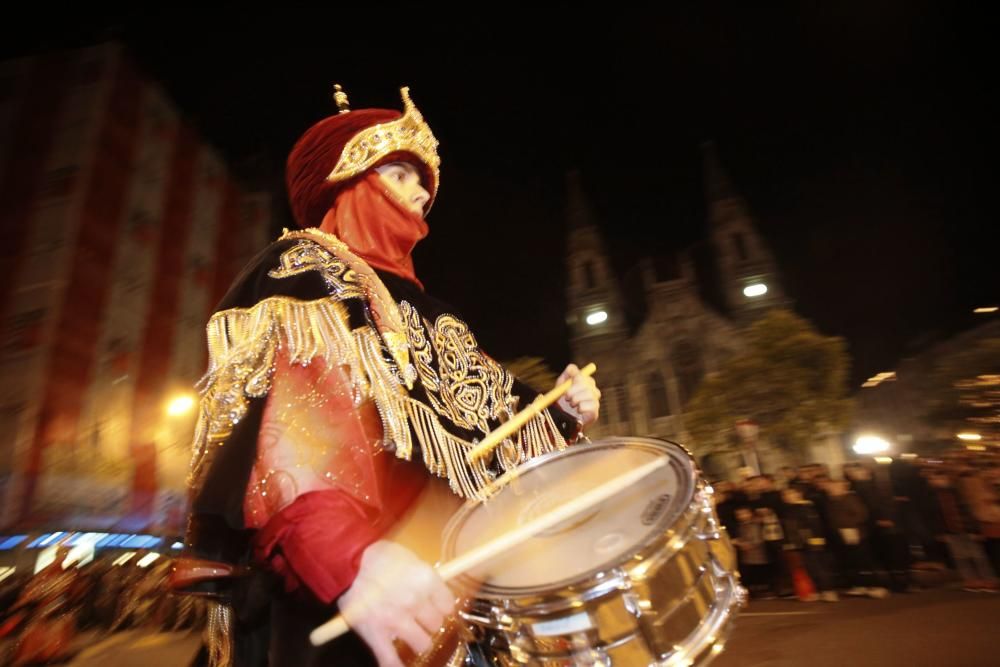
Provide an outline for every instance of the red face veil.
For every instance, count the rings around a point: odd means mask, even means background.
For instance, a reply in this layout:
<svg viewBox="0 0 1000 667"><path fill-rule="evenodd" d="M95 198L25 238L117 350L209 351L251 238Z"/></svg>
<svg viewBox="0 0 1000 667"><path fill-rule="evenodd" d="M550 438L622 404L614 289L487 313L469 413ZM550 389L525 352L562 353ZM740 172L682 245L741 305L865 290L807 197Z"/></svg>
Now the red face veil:
<svg viewBox="0 0 1000 667"><path fill-rule="evenodd" d="M334 234L356 254L374 268L384 270L405 278L422 287L415 274L411 253L416 243L428 235L428 227L422 216L408 209L389 191L376 171L372 170L357 182L341 191L323 220L320 229Z"/></svg>

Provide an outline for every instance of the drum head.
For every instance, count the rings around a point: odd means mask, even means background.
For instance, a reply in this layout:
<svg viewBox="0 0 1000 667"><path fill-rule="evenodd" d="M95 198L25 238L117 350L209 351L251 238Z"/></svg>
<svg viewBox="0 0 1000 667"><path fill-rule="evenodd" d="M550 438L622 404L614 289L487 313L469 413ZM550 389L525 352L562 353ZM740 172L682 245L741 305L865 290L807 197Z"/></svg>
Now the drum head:
<svg viewBox="0 0 1000 667"><path fill-rule="evenodd" d="M623 562L654 540L662 537L692 503L697 471L687 451L675 444L647 438L613 438L538 457L523 466L521 474L486 503L468 503L452 519L445 532L445 561L454 558L554 509L584 493L658 457L666 457L667 463L624 491L597 506L586 509L566 521L531 538L468 573L463 582L477 589L477 595L505 595L557 588L588 577Z"/></svg>

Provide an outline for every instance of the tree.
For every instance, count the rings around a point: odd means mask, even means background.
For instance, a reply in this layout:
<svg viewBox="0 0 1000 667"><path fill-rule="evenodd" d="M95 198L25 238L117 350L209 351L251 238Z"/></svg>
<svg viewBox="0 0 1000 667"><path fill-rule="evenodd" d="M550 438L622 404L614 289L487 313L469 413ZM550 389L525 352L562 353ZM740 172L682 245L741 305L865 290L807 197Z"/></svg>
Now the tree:
<svg viewBox="0 0 1000 667"><path fill-rule="evenodd" d="M759 425L761 438L792 453L804 451L821 429L843 430L849 422L852 408L847 386L849 362L845 342L842 338L822 336L805 320L786 310L772 310L745 331L745 350L723 363L719 369L705 378L685 410L684 424L702 450L728 449L734 441L735 422L742 419L751 419Z"/></svg>

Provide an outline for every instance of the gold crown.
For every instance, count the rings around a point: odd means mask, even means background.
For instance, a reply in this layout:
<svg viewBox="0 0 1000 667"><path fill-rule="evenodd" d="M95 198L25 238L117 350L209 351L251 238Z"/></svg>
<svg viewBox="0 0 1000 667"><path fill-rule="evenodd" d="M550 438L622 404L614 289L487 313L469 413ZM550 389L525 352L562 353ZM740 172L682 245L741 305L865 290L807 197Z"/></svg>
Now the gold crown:
<svg viewBox="0 0 1000 667"><path fill-rule="evenodd" d="M427 207L429 209L438 188L440 159L437 153L438 142L409 96L409 88L405 87L400 90L404 106L404 115L397 120L368 127L353 136L346 144L335 167L326 179L330 182L340 182L354 177L366 171L386 156L396 152L409 152L416 156L430 168L432 182L428 188L432 198Z"/></svg>

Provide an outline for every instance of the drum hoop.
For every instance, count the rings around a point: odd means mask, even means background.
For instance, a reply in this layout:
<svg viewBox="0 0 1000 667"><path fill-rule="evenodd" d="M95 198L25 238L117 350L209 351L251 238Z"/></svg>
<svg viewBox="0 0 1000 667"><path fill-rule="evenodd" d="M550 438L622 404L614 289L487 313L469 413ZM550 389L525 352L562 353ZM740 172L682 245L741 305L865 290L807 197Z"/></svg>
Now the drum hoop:
<svg viewBox="0 0 1000 667"><path fill-rule="evenodd" d="M594 449L609 449L622 445L638 445L639 449L651 450L665 454L678 453L688 464L687 474L679 476L685 483L677 496L684 499L682 512L671 523L667 522L667 515L649 529L633 548L624 552L612 562L601 564L576 576L536 586L500 587L481 582L468 575L457 577L453 582L463 589L476 591L475 597L494 600L536 596L567 589L589 589L606 579L605 575L616 570L627 569L628 563L641 554L658 551L665 541L682 534L685 539L681 545L670 551L677 552L692 539L693 524L700 511L694 499L699 489L700 472L693 456L687 448L673 441L646 437L611 437L543 455L523 464L521 471L527 472L553 459L579 455ZM443 550L447 558L451 556L459 528L467 516L479 506L480 501L469 501L450 519L444 530ZM678 465L677 458L670 457L669 467Z"/></svg>

